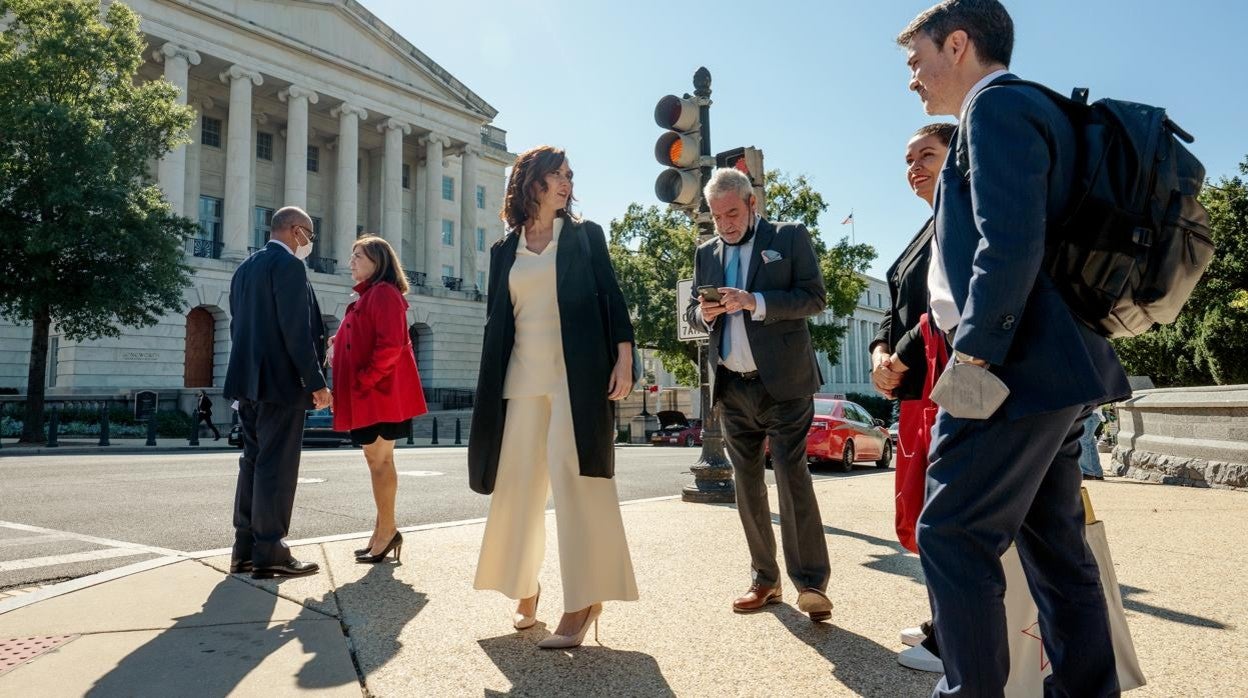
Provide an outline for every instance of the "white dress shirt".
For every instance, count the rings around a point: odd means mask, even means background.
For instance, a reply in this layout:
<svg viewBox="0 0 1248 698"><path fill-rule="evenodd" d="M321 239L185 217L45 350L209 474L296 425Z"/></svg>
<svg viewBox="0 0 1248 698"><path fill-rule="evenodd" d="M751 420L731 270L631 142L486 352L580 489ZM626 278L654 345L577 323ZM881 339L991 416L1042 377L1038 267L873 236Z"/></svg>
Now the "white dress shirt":
<svg viewBox="0 0 1248 698"><path fill-rule="evenodd" d="M723 331L729 333L731 352L729 357L720 357L720 363L728 369L740 373L752 372L757 370L746 330L744 310L721 316L728 322ZM753 265L763 262L753 254L760 217L756 216L754 224L755 235L747 242L738 246L740 265L737 287L744 289ZM757 308L751 312L751 321L762 322L766 317L766 308L765 301L761 293L753 292ZM726 270L733 246L724 244L721 263Z"/></svg>
<svg viewBox="0 0 1248 698"><path fill-rule="evenodd" d="M929 267L927 282L929 291L931 313L935 322L941 330L948 331L956 327L960 320L960 312L955 302L946 271L940 261L938 237L934 234L931 243L931 256L932 262ZM961 106L959 122L961 128L965 119L967 109L973 97L990 83L1009 71L1000 69L990 73L979 80L968 92Z"/></svg>
<svg viewBox="0 0 1248 698"><path fill-rule="evenodd" d="M287 245L281 241L276 239L270 239L269 241L277 244L293 255L294 251Z"/></svg>

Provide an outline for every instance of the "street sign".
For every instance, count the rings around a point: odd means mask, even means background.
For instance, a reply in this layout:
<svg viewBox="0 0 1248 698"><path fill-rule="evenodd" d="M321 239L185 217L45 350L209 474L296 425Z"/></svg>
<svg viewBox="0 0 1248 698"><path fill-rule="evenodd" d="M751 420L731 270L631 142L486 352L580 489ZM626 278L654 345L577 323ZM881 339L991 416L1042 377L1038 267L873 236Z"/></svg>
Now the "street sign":
<svg viewBox="0 0 1248 698"><path fill-rule="evenodd" d="M685 319L685 311L693 291L693 279L683 279L677 282L676 310L678 334L679 341L698 341L710 339L707 331L689 324Z"/></svg>

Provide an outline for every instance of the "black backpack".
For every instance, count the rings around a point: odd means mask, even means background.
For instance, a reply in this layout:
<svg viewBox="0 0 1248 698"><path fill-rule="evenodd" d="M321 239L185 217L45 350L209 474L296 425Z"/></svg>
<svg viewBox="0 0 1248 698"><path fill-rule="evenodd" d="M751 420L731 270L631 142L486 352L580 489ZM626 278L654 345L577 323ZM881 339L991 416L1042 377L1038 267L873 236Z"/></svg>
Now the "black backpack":
<svg viewBox="0 0 1248 698"><path fill-rule="evenodd" d="M1088 105L1088 89L1076 87L1070 99L1036 83L1011 78L994 82L993 86L1014 84L1031 86L1048 95L1071 120L1079 147L1070 203L1063 216L1049 226L1044 267L1076 317L1105 337L1129 337L1148 331L1155 324L1173 323L1215 254L1207 213L1197 198L1205 179L1205 167L1178 141L1193 142L1193 137L1168 118L1163 108L1105 98Z"/></svg>

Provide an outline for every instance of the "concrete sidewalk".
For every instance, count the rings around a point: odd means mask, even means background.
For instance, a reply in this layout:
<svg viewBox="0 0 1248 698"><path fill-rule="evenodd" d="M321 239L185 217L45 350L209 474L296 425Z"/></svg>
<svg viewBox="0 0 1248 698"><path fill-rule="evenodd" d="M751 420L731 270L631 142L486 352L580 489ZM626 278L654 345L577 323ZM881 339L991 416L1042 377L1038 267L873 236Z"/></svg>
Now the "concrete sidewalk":
<svg viewBox="0 0 1248 698"><path fill-rule="evenodd" d="M895 661L899 630L928 617L918 559L902 550L892 534L892 473L861 472L816 482L834 571L829 593L836 606L831 624L813 624L788 603L751 616L734 615L729 603L748 586L748 560L737 514L732 507L685 504L673 499L633 503L622 508L642 599L635 603L607 603L599 639L572 651L542 651L535 647L559 619L561 596L553 516L548 516L548 553L538 626L518 633L509 626L513 602L471 588L482 528L479 522L406 531L402 564L357 565L350 554L359 541L336 541L299 547L296 556L321 562L322 573L308 578L258 582L222 573L228 559L165 560L163 566L13 609L14 600L0 601L0 639L63 635L62 644L0 675L0 696L149 695L279 695L305 693L378 696L603 695L817 695L926 696L938 677L901 668ZM1150 683L1130 696L1229 696L1248 692L1248 631L1242 626L1248 615L1248 556L1239 540L1248 506L1244 493L1150 485L1112 478L1088 484L1095 510L1106 526L1140 663Z"/></svg>

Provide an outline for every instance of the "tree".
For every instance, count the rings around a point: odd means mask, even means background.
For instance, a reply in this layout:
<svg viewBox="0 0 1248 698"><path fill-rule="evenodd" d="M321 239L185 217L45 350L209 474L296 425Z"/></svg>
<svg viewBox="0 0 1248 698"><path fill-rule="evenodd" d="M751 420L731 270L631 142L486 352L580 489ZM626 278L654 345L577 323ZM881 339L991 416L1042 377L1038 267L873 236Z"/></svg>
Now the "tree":
<svg viewBox="0 0 1248 698"><path fill-rule="evenodd" d="M665 367L684 385L697 385L697 348L694 343L677 341L676 316L676 281L693 275L693 256L697 235L694 225L682 214L654 206L645 207L633 202L621 219L613 220L610 225L610 249L621 287L630 306L639 345L655 348ZM839 317L851 315L865 284L860 275L877 255L872 247L864 244L853 245L844 237L830 247L821 239L818 229L819 216L828 208L821 195L811 187L804 175L793 178L774 170L767 173L767 202L765 215L769 220L802 222L810 230L825 282L829 308ZM816 351L827 352L833 363L839 355L844 326L815 324L810 325Z"/></svg>
<svg viewBox="0 0 1248 698"><path fill-rule="evenodd" d="M1199 197L1209 214L1211 230L1216 252L1212 262L1174 324L1158 327L1140 336L1114 341L1116 351L1130 375L1149 375L1157 386L1174 386L1248 383L1248 223L1248 182L1239 176L1222 178L1217 184L1207 184ZM1239 165L1240 174L1248 177L1248 156Z"/></svg>
<svg viewBox="0 0 1248 698"><path fill-rule="evenodd" d="M174 215L149 177L148 164L182 142L193 121L193 111L176 103L177 89L165 80L135 84L144 46L137 15L121 3L111 2L103 20L96 0L0 0L0 14L10 20L0 37L0 316L33 325L23 442L42 439L44 386L50 326L74 341L119 335L121 326L150 326L165 314L180 309L189 270L182 261L183 237L194 232L194 222Z"/></svg>

